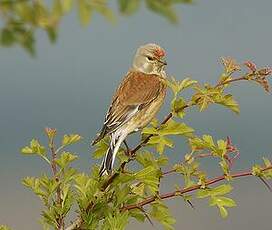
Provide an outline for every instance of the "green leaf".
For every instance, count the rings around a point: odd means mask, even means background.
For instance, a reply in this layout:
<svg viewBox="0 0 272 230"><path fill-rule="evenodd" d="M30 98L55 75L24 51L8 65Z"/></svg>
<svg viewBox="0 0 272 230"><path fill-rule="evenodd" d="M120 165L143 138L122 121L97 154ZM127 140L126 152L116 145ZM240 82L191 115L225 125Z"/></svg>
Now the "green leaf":
<svg viewBox="0 0 272 230"><path fill-rule="evenodd" d="M22 182L23 185L30 188L33 187L36 181L36 178L32 177L27 177L23 179Z"/></svg>
<svg viewBox="0 0 272 230"><path fill-rule="evenodd" d="M144 183L138 183L131 185L131 192L141 197L143 197L145 192L145 187Z"/></svg>
<svg viewBox="0 0 272 230"><path fill-rule="evenodd" d="M266 179L272 179L272 169L268 169L270 170L266 170L261 173L265 176ZM265 167L271 167L271 165L272 165L270 160L267 158L263 157L263 159Z"/></svg>
<svg viewBox="0 0 272 230"><path fill-rule="evenodd" d="M222 197L212 196L210 200L210 206L217 206L219 209L220 213L222 217L222 218L226 218L228 215L228 213L225 207L235 207L236 205L235 201L230 198L224 197Z"/></svg>
<svg viewBox="0 0 272 230"><path fill-rule="evenodd" d="M228 184L223 184L219 186L214 188L207 188L199 190L198 190L197 194L197 198L203 198L210 197L210 200L209 205L212 206L217 206L219 209L220 213L223 218L226 218L228 213L225 207L235 207L236 205L235 201L230 198L221 196L229 193L232 189L232 187Z"/></svg>
<svg viewBox="0 0 272 230"><path fill-rule="evenodd" d="M221 158L224 159L224 155L226 154L227 150L227 143L225 140L221 140L221 139L217 141L217 145L215 145L213 138L209 135L203 135L202 138L196 137L190 138L189 140L191 148L193 151L202 150L206 149L210 151L213 156L216 156Z"/></svg>
<svg viewBox="0 0 272 230"><path fill-rule="evenodd" d="M160 173L159 175L159 170L157 169L153 166L149 166L141 170L134 174L135 178L141 182L142 182L149 187L149 188L152 193L156 193L158 191L159 181Z"/></svg>
<svg viewBox="0 0 272 230"><path fill-rule="evenodd" d="M46 198L48 197L48 193L41 187L41 179L39 178L31 177L27 177L22 180L22 184L26 187L31 189L35 194L41 198L41 199ZM57 182L54 179L55 183Z"/></svg>
<svg viewBox="0 0 272 230"><path fill-rule="evenodd" d="M5 46L9 46L13 45L16 40L15 35L14 37L14 32L12 30L6 28L2 29L0 36L1 35L0 39L1 43L1 44Z"/></svg>
<svg viewBox="0 0 272 230"><path fill-rule="evenodd" d="M189 78L185 78L184 81L183 79L179 85L179 90L181 91L190 87L196 84L198 82L195 80L193 80Z"/></svg>
<svg viewBox="0 0 272 230"><path fill-rule="evenodd" d="M119 8L120 12L126 15L131 15L136 12L139 8L140 4L140 0L118 0L119 6Z"/></svg>
<svg viewBox="0 0 272 230"><path fill-rule="evenodd" d="M215 100L215 103L217 103L227 107L237 114L239 114L240 113L239 104L234 100L232 95L228 94L229 95L226 95Z"/></svg>
<svg viewBox="0 0 272 230"><path fill-rule="evenodd" d="M67 183L74 179L75 175L76 176L77 172L78 171L74 168L69 167L71 168L66 168L66 170L65 170L62 172L61 172L63 175L63 183Z"/></svg>
<svg viewBox="0 0 272 230"><path fill-rule="evenodd" d="M198 82L194 80L189 79L191 78L186 78L181 81L178 81L173 78L171 80L167 80L167 84L172 90L175 96L177 96L177 94L181 91L190 87L196 84Z"/></svg>
<svg viewBox="0 0 272 230"><path fill-rule="evenodd" d="M158 129L154 127L145 127L144 129L143 127L142 134L158 134Z"/></svg>
<svg viewBox="0 0 272 230"><path fill-rule="evenodd" d="M181 97L179 98L174 98L171 103L171 106L172 112L176 117L183 118L185 114L184 108L185 108L187 104L186 105L186 101L182 98Z"/></svg>
<svg viewBox="0 0 272 230"><path fill-rule="evenodd" d="M196 196L196 197L201 199L204 198L211 196L210 195L210 190L207 188L203 188L205 189L201 189L197 191Z"/></svg>
<svg viewBox="0 0 272 230"><path fill-rule="evenodd" d="M9 228L9 227L4 225L0 225L0 230L11 230L11 228Z"/></svg>
<svg viewBox="0 0 272 230"><path fill-rule="evenodd" d="M131 190L130 186L126 185L122 186L123 187L116 186L114 192L115 190L116 200L114 201L115 203L115 207L117 208L122 206L122 204L123 204L128 200L128 196L130 195Z"/></svg>
<svg viewBox="0 0 272 230"><path fill-rule="evenodd" d="M147 151L142 151L144 152L140 152L136 154L136 158L137 162L143 166L144 167L150 166L151 164L151 166L154 165L155 161L154 157L151 153Z"/></svg>
<svg viewBox="0 0 272 230"><path fill-rule="evenodd" d="M63 169L65 168L72 162L78 158L79 157L69 152L63 152L59 158L55 160L58 165Z"/></svg>
<svg viewBox="0 0 272 230"><path fill-rule="evenodd" d="M169 1L164 1L150 0L146 0L147 7L152 11L153 11L167 18L170 22L175 23L179 22L176 14L171 4L169 4Z"/></svg>
<svg viewBox="0 0 272 230"><path fill-rule="evenodd" d="M112 214L109 214L106 218L104 225L105 225L104 229L111 230L109 229L116 230L124 230L126 226L128 223L129 214L127 210L126 212L121 212L123 213L116 212Z"/></svg>
<svg viewBox="0 0 272 230"><path fill-rule="evenodd" d="M112 10L107 6L106 1L103 1L105 2L99 4L93 3L91 5L94 10L98 12L103 16L110 22L114 23L116 20L115 16Z"/></svg>
<svg viewBox="0 0 272 230"><path fill-rule="evenodd" d="M270 167L271 165L271 161L267 158L263 157L263 160L266 167Z"/></svg>
<svg viewBox="0 0 272 230"><path fill-rule="evenodd" d="M147 151L143 151L138 153L137 153L136 157L136 161L144 167L152 166L157 168L158 169L161 167L159 166L164 166L168 163L168 159L165 155L161 155L156 159L155 160L154 154Z"/></svg>
<svg viewBox="0 0 272 230"><path fill-rule="evenodd" d="M219 206L230 207L235 207L236 205L235 201L232 199L227 197L217 196L215 197L211 197L210 204L210 206L215 206L215 205Z"/></svg>
<svg viewBox="0 0 272 230"><path fill-rule="evenodd" d="M18 33L17 34L17 40L26 51L33 56L35 55L35 51L34 44L35 42L34 35L33 31L29 30L22 30Z"/></svg>
<svg viewBox="0 0 272 230"><path fill-rule="evenodd" d="M156 151L157 149L158 153L162 154L163 153L166 146L172 148L173 148L174 144L173 141L168 138L167 138L163 136L153 136L149 139L148 144L155 145L156 147Z"/></svg>
<svg viewBox="0 0 272 230"><path fill-rule="evenodd" d="M68 135L64 135L62 141L62 145L65 146L73 144L81 140L82 138L80 135L76 134L72 134Z"/></svg>
<svg viewBox="0 0 272 230"><path fill-rule="evenodd" d="M134 218L138 221L140 222L144 222L146 217L142 211L138 209L133 209L129 211L129 215Z"/></svg>
<svg viewBox="0 0 272 230"><path fill-rule="evenodd" d="M92 12L92 9L88 3L87 0L78 0L78 10L80 21L83 26L87 26L89 24Z"/></svg>
<svg viewBox="0 0 272 230"><path fill-rule="evenodd" d="M205 85L202 89L202 87L198 85L197 84L194 88L196 92L192 97L192 101L196 104L198 105L200 112L201 112L207 109L209 105L215 102L215 98L219 97L222 93L222 89L212 88L211 86L207 85Z"/></svg>
<svg viewBox="0 0 272 230"><path fill-rule="evenodd" d="M59 187L60 182L58 182L54 179L56 178L50 178L46 175L42 175L41 177L36 179L38 181L39 185L39 187L45 191L47 197L48 197L54 193L56 192L58 185Z"/></svg>
<svg viewBox="0 0 272 230"><path fill-rule="evenodd" d="M172 90L175 96L176 97L179 92L180 88L179 90L179 83L176 79L172 77L170 80L168 78L167 81L166 80L168 87L170 87Z"/></svg>
<svg viewBox="0 0 272 230"><path fill-rule="evenodd" d="M164 227L164 229L169 230L174 230L173 224L177 223L176 222L176 221L172 216L169 211L168 207L161 202L157 201L157 202L151 204L152 209L150 214L152 218L153 218L161 223Z"/></svg>
<svg viewBox="0 0 272 230"><path fill-rule="evenodd" d="M223 184L219 186L213 188L205 189L203 190L207 190L210 197L211 196L221 196L227 194L233 190L231 189L233 189L231 185L227 184ZM198 197L201 198L205 198L203 197ZM202 191L201 189L200 191Z"/></svg>
<svg viewBox="0 0 272 230"><path fill-rule="evenodd" d="M199 190L198 190L197 194L197 198L204 198L210 196L221 196L226 194L232 191L232 186L228 184L223 184L219 186L214 188L207 188Z"/></svg>
<svg viewBox="0 0 272 230"><path fill-rule="evenodd" d="M93 156L95 159L99 159L105 155L108 149L108 147L109 147L107 142L102 140L102 141L99 142L95 145L96 147L95 151L93 152Z"/></svg>
<svg viewBox="0 0 272 230"><path fill-rule="evenodd" d="M46 154L46 150L45 147L41 145L37 139L32 139L30 143L30 146L23 147L21 150L21 153L27 155L32 155L37 154L43 156L47 155Z"/></svg>
<svg viewBox="0 0 272 230"><path fill-rule="evenodd" d="M222 218L226 218L228 215L228 213L227 209L221 206L218 206L220 213L220 214Z"/></svg>
<svg viewBox="0 0 272 230"><path fill-rule="evenodd" d="M72 8L73 4L73 0L63 0L62 2L62 6L64 13L68 13Z"/></svg>
<svg viewBox="0 0 272 230"><path fill-rule="evenodd" d="M95 194L98 195L99 195L98 190L99 183L94 179L90 177L83 173L81 173L74 176L75 185L73 186L75 187L78 194L77 196L79 197L80 202L81 206L86 208L90 203L92 200L96 199Z"/></svg>
<svg viewBox="0 0 272 230"><path fill-rule="evenodd" d="M166 166L168 163L169 162L168 157L164 156L166 155L160 155L162 156L158 156L160 157L156 159L158 160L156 160L159 166Z"/></svg>
<svg viewBox="0 0 272 230"><path fill-rule="evenodd" d="M21 150L21 153L24 154L28 155L29 154L37 154L33 152L32 148L28 147L30 146L25 146L27 147L23 147Z"/></svg>
<svg viewBox="0 0 272 230"><path fill-rule="evenodd" d="M202 138L205 143L205 147L209 148L213 148L215 146L212 136L208 135L203 135Z"/></svg>
<svg viewBox="0 0 272 230"><path fill-rule="evenodd" d="M62 189L61 198L62 202L61 204L62 210L62 214L65 215L68 213L72 206L74 197L73 198L73 194L70 188L72 186L69 184L65 184Z"/></svg>
<svg viewBox="0 0 272 230"><path fill-rule="evenodd" d="M226 155L227 149L227 142L223 140L218 140L217 143L218 147L217 154L218 152L219 156L224 157L225 153Z"/></svg>
<svg viewBox="0 0 272 230"><path fill-rule="evenodd" d="M158 130L158 134L163 136L164 135L188 135L193 133L194 131L194 129L193 129L185 124L186 123L179 123L173 120L169 120L166 124L162 125L160 129Z"/></svg>
<svg viewBox="0 0 272 230"><path fill-rule="evenodd" d="M262 176L262 174L263 174L260 166L256 164L252 167L252 174L255 176Z"/></svg>
<svg viewBox="0 0 272 230"><path fill-rule="evenodd" d="M57 32L56 28L50 27L49 26L46 30L47 34L48 37L51 43L52 43L56 42L57 36Z"/></svg>

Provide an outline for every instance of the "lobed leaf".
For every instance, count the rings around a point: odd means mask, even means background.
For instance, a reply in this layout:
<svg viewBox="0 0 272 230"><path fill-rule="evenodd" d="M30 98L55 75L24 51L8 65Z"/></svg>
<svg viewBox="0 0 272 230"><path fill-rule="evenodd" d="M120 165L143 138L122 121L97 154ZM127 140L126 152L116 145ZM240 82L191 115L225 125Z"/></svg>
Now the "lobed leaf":
<svg viewBox="0 0 272 230"><path fill-rule="evenodd" d="M80 135L76 134L70 134L68 135L64 135L62 141L62 145L65 146L66 146L76 143L82 139L82 137Z"/></svg>
<svg viewBox="0 0 272 230"><path fill-rule="evenodd" d="M71 162L75 161L75 160L79 157L69 152L63 152L58 159L55 160L55 161L60 167L61 168L63 169L67 167Z"/></svg>
<svg viewBox="0 0 272 230"><path fill-rule="evenodd" d="M32 139L29 146L24 147L21 149L21 153L27 155L32 155L37 154L43 156L47 155L46 154L46 150L45 147L41 145L37 139Z"/></svg>
<svg viewBox="0 0 272 230"><path fill-rule="evenodd" d="M152 209L150 213L151 217L158 221L163 225L164 229L169 230L174 230L173 224L177 223L176 222L176 221L172 216L169 211L169 209L166 205L159 201L155 201L157 202L151 204Z"/></svg>

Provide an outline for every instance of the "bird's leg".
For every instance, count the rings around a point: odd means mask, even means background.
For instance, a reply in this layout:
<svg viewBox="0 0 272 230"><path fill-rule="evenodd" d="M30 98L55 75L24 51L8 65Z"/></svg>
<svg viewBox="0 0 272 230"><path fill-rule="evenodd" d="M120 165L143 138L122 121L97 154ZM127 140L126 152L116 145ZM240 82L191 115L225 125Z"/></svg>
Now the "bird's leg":
<svg viewBox="0 0 272 230"><path fill-rule="evenodd" d="M125 154L126 154L129 158L131 154L130 153L131 151L125 139L123 142L126 148Z"/></svg>

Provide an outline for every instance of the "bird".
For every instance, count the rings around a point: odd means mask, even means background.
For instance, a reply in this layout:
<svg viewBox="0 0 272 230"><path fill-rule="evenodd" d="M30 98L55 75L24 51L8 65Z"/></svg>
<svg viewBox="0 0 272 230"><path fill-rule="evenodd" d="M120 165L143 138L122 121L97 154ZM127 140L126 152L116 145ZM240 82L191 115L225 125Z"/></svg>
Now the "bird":
<svg viewBox="0 0 272 230"><path fill-rule="evenodd" d="M91 145L95 145L106 136L110 136L110 143L108 149L100 167L99 176L110 175L112 172L116 155L121 145L125 140L129 134L136 132L148 125L158 112L164 101L166 94L167 87L166 80L167 76L165 70L167 63L165 60L166 55L165 50L158 45L153 43L148 43L138 48L133 59L132 65L127 73L119 85L113 96L112 100L105 117L104 123L100 132L91 143Z"/></svg>

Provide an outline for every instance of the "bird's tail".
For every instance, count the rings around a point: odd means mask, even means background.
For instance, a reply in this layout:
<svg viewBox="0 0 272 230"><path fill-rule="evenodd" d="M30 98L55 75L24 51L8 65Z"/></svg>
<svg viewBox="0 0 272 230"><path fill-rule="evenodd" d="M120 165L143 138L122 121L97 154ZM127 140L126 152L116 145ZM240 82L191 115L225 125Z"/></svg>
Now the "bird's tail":
<svg viewBox="0 0 272 230"><path fill-rule="evenodd" d="M104 158L100 168L99 174L100 178L101 176L111 174L112 172L113 167L116 155L120 147L126 136L124 135L118 135L118 136L114 134L112 135L111 136L111 142L106 154Z"/></svg>

